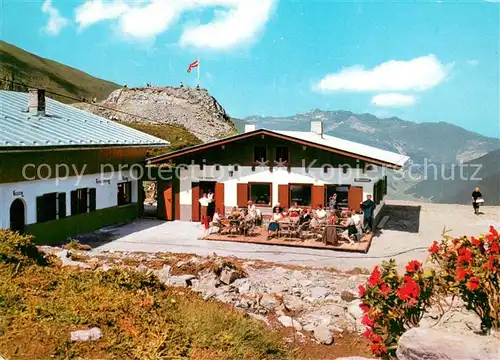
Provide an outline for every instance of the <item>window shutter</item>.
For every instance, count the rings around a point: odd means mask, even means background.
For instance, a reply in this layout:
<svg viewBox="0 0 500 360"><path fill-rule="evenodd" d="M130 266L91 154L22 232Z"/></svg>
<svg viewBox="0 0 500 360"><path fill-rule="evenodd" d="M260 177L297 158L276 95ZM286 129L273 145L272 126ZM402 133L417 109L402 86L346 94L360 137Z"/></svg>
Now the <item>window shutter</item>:
<svg viewBox="0 0 500 360"><path fill-rule="evenodd" d="M387 195L388 187L388 179L387 175L385 176L384 177L384 195Z"/></svg>
<svg viewBox="0 0 500 360"><path fill-rule="evenodd" d="M323 207L325 204L325 188L323 185L317 186L319 185L313 185L312 187L311 194L311 198L312 206L315 207L321 204Z"/></svg>
<svg viewBox="0 0 500 360"><path fill-rule="evenodd" d="M66 193L58 193L57 197L58 203L58 218L61 219L66 217Z"/></svg>
<svg viewBox="0 0 500 360"><path fill-rule="evenodd" d="M215 205L216 211L220 212L225 215L225 209L224 188L224 183L216 183L215 188L214 199L215 197Z"/></svg>
<svg viewBox="0 0 500 360"><path fill-rule="evenodd" d="M43 222L44 220L44 215L43 202L44 204L43 198L44 200L43 196L38 196L40 197L36 197L36 202L37 218L37 222Z"/></svg>
<svg viewBox="0 0 500 360"><path fill-rule="evenodd" d="M363 189L364 188L360 187L351 186L349 189L348 194L348 207L354 209L358 212L362 209L360 205L363 200Z"/></svg>
<svg viewBox="0 0 500 360"><path fill-rule="evenodd" d="M278 201L281 205L283 207L288 207L289 205L289 188L288 184L279 184L278 187Z"/></svg>
<svg viewBox="0 0 500 360"><path fill-rule="evenodd" d="M248 184L244 183L238 183L237 186L237 206L240 207L245 207L247 206L248 196Z"/></svg>
<svg viewBox="0 0 500 360"><path fill-rule="evenodd" d="M77 215L78 213L78 193L76 189L75 191L71 191L71 215Z"/></svg>
<svg viewBox="0 0 500 360"><path fill-rule="evenodd" d="M89 191L89 211L91 211L91 212L96 210L96 188L90 188Z"/></svg>
<svg viewBox="0 0 500 360"><path fill-rule="evenodd" d="M197 182L193 182L192 185L192 211L191 220L194 221L200 221L200 205L199 201L200 197L200 190L199 183Z"/></svg>

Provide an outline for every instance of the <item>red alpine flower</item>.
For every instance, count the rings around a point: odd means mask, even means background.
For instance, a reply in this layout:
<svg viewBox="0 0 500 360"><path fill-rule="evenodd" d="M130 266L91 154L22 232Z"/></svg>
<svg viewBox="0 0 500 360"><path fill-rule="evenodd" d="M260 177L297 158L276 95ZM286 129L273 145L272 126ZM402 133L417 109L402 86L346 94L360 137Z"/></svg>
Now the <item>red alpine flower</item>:
<svg viewBox="0 0 500 360"><path fill-rule="evenodd" d="M370 339L373 333L371 329L370 328L366 328L362 335L367 339Z"/></svg>
<svg viewBox="0 0 500 360"><path fill-rule="evenodd" d="M437 253L440 249L439 245L437 241L434 241L431 247L428 249L429 253L433 254Z"/></svg>
<svg viewBox="0 0 500 360"><path fill-rule="evenodd" d="M465 278L468 274L469 276L471 272L472 271L464 269L460 267L458 267L456 271L456 280L460 280L458 281L465 279Z"/></svg>
<svg viewBox="0 0 500 360"><path fill-rule="evenodd" d="M472 254L473 254L471 249L464 247L463 247L459 249L458 263L460 264L464 262L471 263L472 261Z"/></svg>
<svg viewBox="0 0 500 360"><path fill-rule="evenodd" d="M411 277L407 276L405 276L404 281L405 279L405 284L399 289L396 292L399 298L404 301L407 301L412 298L416 299L419 295L420 294L420 290L418 285Z"/></svg>
<svg viewBox="0 0 500 360"><path fill-rule="evenodd" d="M421 266L421 264L420 262L416 260L411 260L406 267L406 271L409 273L413 273L419 270Z"/></svg>
<svg viewBox="0 0 500 360"><path fill-rule="evenodd" d="M471 244L474 246L480 246L482 243L483 242L479 239L474 238L476 237L471 237Z"/></svg>
<svg viewBox="0 0 500 360"><path fill-rule="evenodd" d="M359 306L361 310L362 310L364 314L366 314L370 311L370 307L367 304L361 303Z"/></svg>
<svg viewBox="0 0 500 360"><path fill-rule="evenodd" d="M500 248L498 244L498 242L494 241L494 243L493 241L489 247L489 250L490 252L498 254L500 252Z"/></svg>
<svg viewBox="0 0 500 360"><path fill-rule="evenodd" d="M374 354L379 356L383 354L387 353L387 349L384 345L375 343L372 343L370 346L371 350Z"/></svg>
<svg viewBox="0 0 500 360"><path fill-rule="evenodd" d="M494 236L494 237L498 239L499 237L499 235L496 229L491 225L489 229L490 234Z"/></svg>
<svg viewBox="0 0 500 360"><path fill-rule="evenodd" d="M467 288L472 291L473 291L479 288L480 281L479 278L475 277L471 277L473 278L470 278L467 284Z"/></svg>
<svg viewBox="0 0 500 360"><path fill-rule="evenodd" d="M387 284L383 283L382 283L380 287L380 290L383 295L387 297L388 293L389 295L390 290L391 290Z"/></svg>
<svg viewBox="0 0 500 360"><path fill-rule="evenodd" d="M370 286L375 286L382 282L381 275L381 273L378 266L376 266L373 270L367 282Z"/></svg>
<svg viewBox="0 0 500 360"><path fill-rule="evenodd" d="M374 324L374 320L373 320L366 314L365 314L362 319L362 324L367 326L372 327Z"/></svg>
<svg viewBox="0 0 500 360"><path fill-rule="evenodd" d="M363 285L359 285L358 289L359 293L359 297L363 297L365 295L366 289Z"/></svg>

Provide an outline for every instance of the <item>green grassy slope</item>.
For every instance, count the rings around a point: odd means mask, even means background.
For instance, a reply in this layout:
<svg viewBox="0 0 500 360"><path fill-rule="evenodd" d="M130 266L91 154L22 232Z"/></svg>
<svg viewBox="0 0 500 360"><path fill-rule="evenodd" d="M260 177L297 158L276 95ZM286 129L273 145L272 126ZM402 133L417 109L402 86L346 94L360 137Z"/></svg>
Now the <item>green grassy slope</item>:
<svg viewBox="0 0 500 360"><path fill-rule="evenodd" d="M111 92L119 87L117 84L100 79L78 70L48 59L42 58L30 53L10 44L0 41L0 89L14 90L19 91L26 91L26 87L15 85L3 79L6 79L30 85L69 96L79 98L84 98L90 100L95 97L99 100L105 99ZM46 95L64 103L75 102L66 98L55 96L51 94Z"/></svg>

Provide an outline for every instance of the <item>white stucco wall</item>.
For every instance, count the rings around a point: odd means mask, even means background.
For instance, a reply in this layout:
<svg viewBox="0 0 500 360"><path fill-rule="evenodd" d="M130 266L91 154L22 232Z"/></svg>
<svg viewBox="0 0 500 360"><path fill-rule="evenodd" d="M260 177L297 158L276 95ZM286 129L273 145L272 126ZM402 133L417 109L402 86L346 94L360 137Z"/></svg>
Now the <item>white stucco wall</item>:
<svg viewBox="0 0 500 360"><path fill-rule="evenodd" d="M250 166L239 166L237 171L233 171L233 176L229 176L230 167L221 165L218 171L214 166L204 166L202 171L198 165L191 165L186 169L179 171L180 179L180 206L192 205L192 183L202 181L215 181L220 183L224 183L224 202L226 207L237 205L237 183L259 182L272 183L272 206L278 202L278 185L293 183L301 184L324 185L332 184L339 185L347 185L363 187L364 199L368 193L372 194L375 183L384 176L383 169L379 169L363 173L362 169L349 169L345 175L340 168L329 168L326 174L323 168L311 168L308 173L304 167L293 167L289 173L286 168L274 168L272 172L266 167L256 167L254 172ZM189 220L190 212L185 212L183 217L181 214L181 220ZM354 180L358 178L367 178L371 180L370 182L358 182Z"/></svg>
<svg viewBox="0 0 500 360"><path fill-rule="evenodd" d="M129 170L121 172L85 175L79 179L76 177L69 177L65 179L52 179L0 184L0 228L8 228L10 225L10 206L15 198L21 198L25 204L25 218L26 224L36 223L36 197L40 196L47 193L62 192L66 192L66 215L71 216L71 199L70 192L76 189L83 188L96 188L96 209L102 209L110 207L117 206L117 184L126 181L132 181L132 202L138 202L138 184L137 177ZM97 179L110 179L109 183L97 183ZM13 195L15 194L22 193L22 195Z"/></svg>

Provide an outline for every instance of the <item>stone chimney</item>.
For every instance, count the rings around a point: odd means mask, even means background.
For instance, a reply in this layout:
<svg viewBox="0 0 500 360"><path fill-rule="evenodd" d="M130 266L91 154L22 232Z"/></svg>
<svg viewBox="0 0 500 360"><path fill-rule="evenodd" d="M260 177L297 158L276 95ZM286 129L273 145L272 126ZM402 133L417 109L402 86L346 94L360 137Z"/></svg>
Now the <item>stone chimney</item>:
<svg viewBox="0 0 500 360"><path fill-rule="evenodd" d="M249 132L257 130L256 129L256 125L254 124L245 124L245 128L244 131L245 133Z"/></svg>
<svg viewBox="0 0 500 360"><path fill-rule="evenodd" d="M29 89L28 102L28 110L29 114L39 116L37 115L44 116L45 114L46 107L45 98L45 89Z"/></svg>
<svg viewBox="0 0 500 360"><path fill-rule="evenodd" d="M320 120L314 120L312 121L311 122L311 132L318 135L323 136L323 122Z"/></svg>

